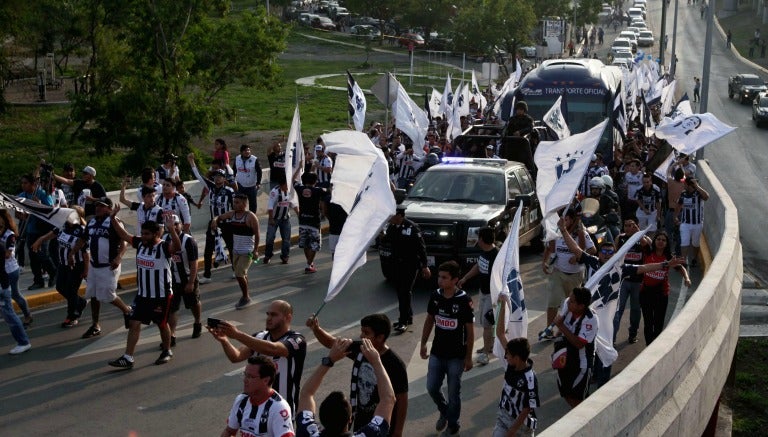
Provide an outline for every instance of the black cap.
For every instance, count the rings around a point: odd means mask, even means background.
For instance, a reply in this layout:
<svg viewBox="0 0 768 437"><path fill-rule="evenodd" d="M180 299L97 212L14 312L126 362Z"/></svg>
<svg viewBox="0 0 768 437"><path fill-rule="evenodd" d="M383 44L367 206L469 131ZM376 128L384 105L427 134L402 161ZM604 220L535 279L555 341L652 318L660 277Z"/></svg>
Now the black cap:
<svg viewBox="0 0 768 437"><path fill-rule="evenodd" d="M167 162L173 160L177 160L178 158L178 156L172 153L168 153L164 155L164 162Z"/></svg>
<svg viewBox="0 0 768 437"><path fill-rule="evenodd" d="M214 176L226 176L226 172L222 169L214 169L216 170L212 170L213 177Z"/></svg>
<svg viewBox="0 0 768 437"><path fill-rule="evenodd" d="M99 197L101 198L97 198L94 202L95 205L102 205L106 206L110 208L114 205L111 199L107 197Z"/></svg>
<svg viewBox="0 0 768 437"><path fill-rule="evenodd" d="M156 192L156 190L152 187L142 186L140 191L142 197L148 194L152 194Z"/></svg>

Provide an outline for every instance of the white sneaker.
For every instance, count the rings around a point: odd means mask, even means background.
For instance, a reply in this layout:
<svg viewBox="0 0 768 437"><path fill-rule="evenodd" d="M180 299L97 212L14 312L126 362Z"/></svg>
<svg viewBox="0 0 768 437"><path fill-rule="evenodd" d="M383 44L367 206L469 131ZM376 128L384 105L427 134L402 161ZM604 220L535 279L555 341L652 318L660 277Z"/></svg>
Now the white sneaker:
<svg viewBox="0 0 768 437"><path fill-rule="evenodd" d="M476 358L476 363L482 365L487 365L489 362L489 358L487 354L483 352L484 353L479 353Z"/></svg>
<svg viewBox="0 0 768 437"><path fill-rule="evenodd" d="M211 278L202 276L199 280L199 284L206 284L211 283Z"/></svg>
<svg viewBox="0 0 768 437"><path fill-rule="evenodd" d="M31 343L30 343L26 345L17 345L8 352L12 355L17 355L25 352L31 349Z"/></svg>

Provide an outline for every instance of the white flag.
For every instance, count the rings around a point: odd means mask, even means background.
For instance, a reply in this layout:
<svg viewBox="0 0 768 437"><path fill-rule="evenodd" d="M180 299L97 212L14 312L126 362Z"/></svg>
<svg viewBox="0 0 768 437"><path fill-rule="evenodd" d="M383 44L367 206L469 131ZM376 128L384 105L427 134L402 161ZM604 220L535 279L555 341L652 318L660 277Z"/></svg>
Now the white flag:
<svg viewBox="0 0 768 437"><path fill-rule="evenodd" d="M464 116L469 115L469 108L470 94L469 89L467 85L464 81L461 81L455 92L454 97L454 113L460 116Z"/></svg>
<svg viewBox="0 0 768 437"><path fill-rule="evenodd" d="M511 307L505 313L505 320L497 320L497 324L503 322L508 339L523 337L527 337L528 316L524 298L524 292L520 274L519 257L519 226L522 212L524 208L522 201L518 207L507 237L501 247L492 267L490 284L493 307L495 308L500 294L509 295ZM497 337L494 341L493 352L499 359L503 359L506 345L502 345Z"/></svg>
<svg viewBox="0 0 768 437"><path fill-rule="evenodd" d="M354 271L366 262L366 250L384 225L395 212L395 200L390 188L387 162L381 151L375 147L366 134L355 131L338 131L322 135L327 151L337 154L332 197L332 202L340 205L349 213L338 240L325 302L329 301L337 295L348 281Z"/></svg>
<svg viewBox="0 0 768 437"><path fill-rule="evenodd" d="M647 233L647 229L637 232L604 264L587 281L585 285L592 293L592 303L590 307L598 321L599 327L595 341L595 350L604 366L610 366L616 359L618 354L613 346L613 321L616 311L620 288L622 270L625 254Z"/></svg>
<svg viewBox="0 0 768 437"><path fill-rule="evenodd" d="M661 94L661 114L664 115L669 113L672 109L674 101L674 96L676 89L676 80L674 80L663 88Z"/></svg>
<svg viewBox="0 0 768 437"><path fill-rule="evenodd" d="M570 132L564 115L562 109L562 95L557 99L552 106L543 117L544 123L557 134L558 139L563 139L570 136Z"/></svg>
<svg viewBox="0 0 768 437"><path fill-rule="evenodd" d="M519 84L522 77L522 68L518 58L516 56L516 61L515 59L516 64L515 71L513 75L514 79L514 86L516 86Z"/></svg>
<svg viewBox="0 0 768 437"><path fill-rule="evenodd" d="M350 117L353 119L354 125L356 130L361 131L364 129L365 115L367 105L365 95L350 73L347 70L348 88L348 103L349 101L348 109Z"/></svg>
<svg viewBox="0 0 768 437"><path fill-rule="evenodd" d="M442 96L439 109L437 114L445 118L452 114L453 96L453 92L451 84L451 78L449 73L446 78L446 82Z"/></svg>
<svg viewBox="0 0 768 437"><path fill-rule="evenodd" d="M298 200L292 182L299 181L303 172L305 160L301 130L301 123L298 103L295 109L291 127L286 141L285 162L284 170L288 188L287 196L294 202L294 205L298 205Z"/></svg>
<svg viewBox="0 0 768 437"><path fill-rule="evenodd" d="M30 199L11 195L0 192L0 207L10 210L27 213L50 224L56 228L62 228L66 222L75 224L80 222L78 213L73 209L46 205Z"/></svg>
<svg viewBox="0 0 768 437"><path fill-rule="evenodd" d="M655 134L659 138L667 140L672 147L682 153L691 154L710 143L715 141L735 130L735 128L719 121L712 113L705 113L703 114L693 114L682 119L676 120L666 117L662 121L656 128Z"/></svg>
<svg viewBox="0 0 768 437"><path fill-rule="evenodd" d="M425 111L416 104L410 97L402 85L398 83L397 99L392 109L395 119L396 127L410 138L414 145L413 149L416 156L423 156L424 152L422 147L429 125L429 121Z"/></svg>
<svg viewBox="0 0 768 437"><path fill-rule="evenodd" d="M654 172L654 176L655 176L664 181L668 180L667 179L667 171L672 164L675 160L676 156L676 152L672 151L662 163L658 166Z"/></svg>
<svg viewBox="0 0 768 437"><path fill-rule="evenodd" d="M472 70L472 79L470 93L471 99L475 101L480 109L484 109L487 105L487 101L485 97L481 91L477 81L475 72L476 71Z"/></svg>
<svg viewBox="0 0 768 437"><path fill-rule="evenodd" d="M429 111L433 118L440 115L440 106L442 98L442 94L433 88L432 89L431 97L429 101Z"/></svg>
<svg viewBox="0 0 768 437"><path fill-rule="evenodd" d="M534 158L535 163L538 167L537 182L537 195L540 201L542 213L547 214L567 205L571 202L584 175L601 137L608 123L607 119L585 132L572 135L566 139L550 142L541 142L537 148Z"/></svg>

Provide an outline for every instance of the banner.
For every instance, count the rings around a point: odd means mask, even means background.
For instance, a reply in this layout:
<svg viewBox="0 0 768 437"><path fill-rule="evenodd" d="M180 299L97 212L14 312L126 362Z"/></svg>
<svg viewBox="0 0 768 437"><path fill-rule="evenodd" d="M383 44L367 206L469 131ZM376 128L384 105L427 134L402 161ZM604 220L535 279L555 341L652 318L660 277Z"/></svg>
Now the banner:
<svg viewBox="0 0 768 437"><path fill-rule="evenodd" d="M557 139L564 139L570 136L570 131L567 124L567 104L564 99L565 93L556 100L551 108L543 115L543 121L554 133L557 137Z"/></svg>
<svg viewBox="0 0 768 437"><path fill-rule="evenodd" d="M62 228L66 222L75 224L80 222L78 213L74 209L50 206L42 204L33 200L15 196L0 192L0 207L28 214L44 221L56 228Z"/></svg>
<svg viewBox="0 0 768 437"><path fill-rule="evenodd" d="M291 127L285 145L285 164L284 168L288 189L287 196L292 199L294 205L298 205L298 200L293 186L293 182L299 181L303 172L305 160L301 130L301 123L298 103L295 108Z"/></svg>
<svg viewBox="0 0 768 437"><path fill-rule="evenodd" d="M666 139L672 147L682 153L688 154L692 154L701 148L719 139L735 130L736 128L723 123L711 113L706 113L702 114L694 114L687 116L673 119L666 117L662 121L656 128L656 136L661 139Z"/></svg>
<svg viewBox="0 0 768 437"><path fill-rule="evenodd" d="M362 90L348 71L347 70L348 90L348 101L349 103L348 108L349 114L353 121L356 131L363 131L367 104L365 96Z"/></svg>

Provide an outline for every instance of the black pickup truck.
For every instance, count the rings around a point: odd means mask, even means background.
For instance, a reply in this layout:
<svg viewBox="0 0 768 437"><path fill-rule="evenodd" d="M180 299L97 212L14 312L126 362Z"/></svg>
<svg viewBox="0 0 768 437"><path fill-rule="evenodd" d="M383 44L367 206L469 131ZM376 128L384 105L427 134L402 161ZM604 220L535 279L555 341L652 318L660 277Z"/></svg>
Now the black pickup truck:
<svg viewBox="0 0 768 437"><path fill-rule="evenodd" d="M737 74L737 75L729 77L728 84L728 95L729 99L737 96L742 104L752 102L758 94L767 90L766 83L758 76L754 74Z"/></svg>

